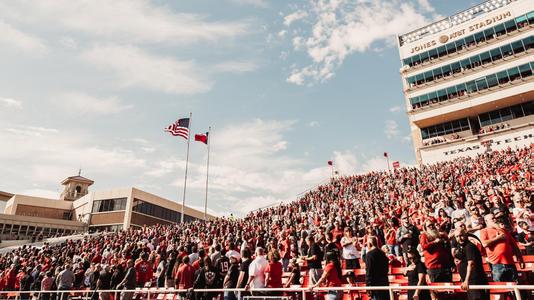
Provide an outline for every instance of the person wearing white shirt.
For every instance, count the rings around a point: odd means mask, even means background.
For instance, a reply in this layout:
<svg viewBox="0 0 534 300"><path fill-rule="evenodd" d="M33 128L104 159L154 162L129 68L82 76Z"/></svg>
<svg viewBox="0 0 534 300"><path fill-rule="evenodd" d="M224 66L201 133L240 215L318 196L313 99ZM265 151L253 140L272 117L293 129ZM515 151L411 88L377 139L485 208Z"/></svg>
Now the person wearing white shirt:
<svg viewBox="0 0 534 300"><path fill-rule="evenodd" d="M342 251L342 257L345 262L345 269L360 269L359 257L360 259L360 253L354 244L357 242L357 238L352 237L352 227L344 227L344 235L341 240L341 244L343 248Z"/></svg>
<svg viewBox="0 0 534 300"><path fill-rule="evenodd" d="M268 264L268 262L265 257L265 252L263 248L259 247L255 250L256 257L251 263L249 267L249 276L247 285L245 287L246 289L253 288L265 288L265 270Z"/></svg>

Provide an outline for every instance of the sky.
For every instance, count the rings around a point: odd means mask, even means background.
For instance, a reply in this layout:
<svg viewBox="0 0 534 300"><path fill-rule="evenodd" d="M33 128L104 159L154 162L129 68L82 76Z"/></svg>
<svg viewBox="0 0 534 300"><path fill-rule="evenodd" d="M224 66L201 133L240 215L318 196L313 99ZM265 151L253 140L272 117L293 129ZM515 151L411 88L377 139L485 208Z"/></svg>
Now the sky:
<svg viewBox="0 0 534 300"><path fill-rule="evenodd" d="M47 0L0 1L0 167L0 191L58 199L62 188L60 181L81 171L82 175L95 181L91 191L131 186L182 203L187 142L162 131L171 123L192 113L191 134L203 133L211 126L209 211L218 215L243 215L254 209L297 199L300 194L328 180L332 172L326 162L331 159L340 175L347 175L387 169L382 152L388 152L392 161L400 161L401 166L415 165L415 160L399 73L400 63L395 37L466 8L477 2L453 0L309 0L289 1L245 0L182 0L178 1L148 0ZM203 143L191 142L190 147L186 205L202 209L204 203L207 149Z"/></svg>

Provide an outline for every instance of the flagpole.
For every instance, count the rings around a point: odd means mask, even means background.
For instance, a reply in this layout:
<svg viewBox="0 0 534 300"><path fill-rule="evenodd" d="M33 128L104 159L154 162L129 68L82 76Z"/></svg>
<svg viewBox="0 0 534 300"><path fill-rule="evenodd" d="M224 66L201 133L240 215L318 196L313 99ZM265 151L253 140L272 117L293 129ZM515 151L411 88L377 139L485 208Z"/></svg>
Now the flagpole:
<svg viewBox="0 0 534 300"><path fill-rule="evenodd" d="M207 211L208 195L208 191L209 171L210 146L211 136L211 125L208 129L207 138L207 162L206 181L205 199L204 216L204 221L207 221Z"/></svg>
<svg viewBox="0 0 534 300"><path fill-rule="evenodd" d="M183 195L181 213L181 223L184 223L184 212L186 193L187 178L188 168L188 162L189 152L191 129L192 118L192 114L190 111L189 120L189 126L188 131L189 129L187 146L186 159L185 173L184 184Z"/></svg>

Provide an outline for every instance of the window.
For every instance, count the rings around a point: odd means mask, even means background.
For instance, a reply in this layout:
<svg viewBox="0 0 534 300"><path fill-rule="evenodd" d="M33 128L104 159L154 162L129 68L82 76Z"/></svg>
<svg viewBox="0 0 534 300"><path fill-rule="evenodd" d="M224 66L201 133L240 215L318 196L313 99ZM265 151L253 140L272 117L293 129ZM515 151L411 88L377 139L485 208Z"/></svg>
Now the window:
<svg viewBox="0 0 534 300"><path fill-rule="evenodd" d="M481 53L480 56L482 65L488 64L488 63L492 62L490 55L490 53L488 52L483 52L485 53Z"/></svg>
<svg viewBox="0 0 534 300"><path fill-rule="evenodd" d="M520 70L516 67L514 68L508 69L508 73L510 80L510 81L514 81L514 80L522 78L521 77L519 71Z"/></svg>
<svg viewBox="0 0 534 300"><path fill-rule="evenodd" d="M447 50L448 54L452 54L456 52L457 51L456 47L454 43L450 43L446 45Z"/></svg>
<svg viewBox="0 0 534 300"><path fill-rule="evenodd" d="M447 51L445 46L442 46L437 48L438 56L441 57L445 56L447 55Z"/></svg>
<svg viewBox="0 0 534 300"><path fill-rule="evenodd" d="M534 106L534 100L526 103L516 105L496 110L481 114L478 117L481 127L487 126L499 123L508 121L514 119L523 117L528 115L527 110L531 110Z"/></svg>
<svg viewBox="0 0 534 300"><path fill-rule="evenodd" d="M460 62L456 62L452 64L451 65L452 73L454 74L462 72L461 71L461 67Z"/></svg>
<svg viewBox="0 0 534 300"><path fill-rule="evenodd" d="M114 199L97 200L93 202L93 207L92 211L93 213L98 212L103 212L114 211L125 210L126 206L127 198L118 198Z"/></svg>
<svg viewBox="0 0 534 300"><path fill-rule="evenodd" d="M144 200L134 199L132 211L144 214L158 218L172 222L179 222L181 214L179 212L157 205L143 201Z"/></svg>
<svg viewBox="0 0 534 300"><path fill-rule="evenodd" d="M516 24L514 20L512 20L505 22L504 25L506 29L506 32L509 33L513 32L518 29L517 28Z"/></svg>
<svg viewBox="0 0 534 300"><path fill-rule="evenodd" d="M477 91L476 84L474 80L467 82L466 85L467 89L467 93L473 93Z"/></svg>
<svg viewBox="0 0 534 300"><path fill-rule="evenodd" d="M517 17L515 20L516 23L518 28L522 28L529 24L528 23L527 15L522 15L524 16Z"/></svg>
<svg viewBox="0 0 534 300"><path fill-rule="evenodd" d="M525 64L520 66L519 65L519 69L521 77L524 78L528 77L532 75L532 70L529 64Z"/></svg>
<svg viewBox="0 0 534 300"><path fill-rule="evenodd" d="M486 39L486 41L489 41L495 38L495 33L494 28L489 28L484 31L484 35Z"/></svg>
<svg viewBox="0 0 534 300"><path fill-rule="evenodd" d="M474 38L477 44L480 43L485 42L484 32L483 34L483 32L479 32L474 35Z"/></svg>
<svg viewBox="0 0 534 300"><path fill-rule="evenodd" d="M504 24L500 24L494 27L496 36L498 37L503 35L506 34L506 30Z"/></svg>
<svg viewBox="0 0 534 300"><path fill-rule="evenodd" d="M497 75L493 74L488 76L487 77L487 83L489 88L493 87L498 85Z"/></svg>
<svg viewBox="0 0 534 300"><path fill-rule="evenodd" d="M502 71L497 73L497 77L499 82L499 84L504 84L510 81L509 80L509 79L507 71Z"/></svg>
<svg viewBox="0 0 534 300"><path fill-rule="evenodd" d="M484 90L488 88L488 83L487 85L486 78L484 77L476 80L475 81L477 87L477 90L480 91Z"/></svg>
<svg viewBox="0 0 534 300"><path fill-rule="evenodd" d="M527 14L528 20L530 25L534 25L534 12L531 12Z"/></svg>
<svg viewBox="0 0 534 300"><path fill-rule="evenodd" d="M502 58L502 54L500 48L495 48L497 49L492 49L490 52L490 54L492 61L500 60Z"/></svg>
<svg viewBox="0 0 534 300"><path fill-rule="evenodd" d="M521 40L520 40L511 44L512 49L514 53L514 54L518 54L524 52L525 50L525 49Z"/></svg>
<svg viewBox="0 0 534 300"><path fill-rule="evenodd" d="M429 51L430 60L432 60L438 58L438 53L436 49L433 49Z"/></svg>
<svg viewBox="0 0 534 300"><path fill-rule="evenodd" d="M464 49L466 44L464 39L459 39L459 40L455 42L455 46L458 51L462 50L463 49Z"/></svg>
<svg viewBox="0 0 534 300"><path fill-rule="evenodd" d="M422 140L426 139L458 132L464 131L470 129L468 119L460 119L456 120L439 124L421 129Z"/></svg>

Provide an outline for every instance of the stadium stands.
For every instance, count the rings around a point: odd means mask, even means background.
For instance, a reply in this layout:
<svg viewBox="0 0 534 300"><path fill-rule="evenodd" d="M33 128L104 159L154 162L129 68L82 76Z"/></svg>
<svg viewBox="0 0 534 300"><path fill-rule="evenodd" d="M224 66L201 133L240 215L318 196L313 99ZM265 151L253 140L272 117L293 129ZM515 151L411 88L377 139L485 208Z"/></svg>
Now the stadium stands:
<svg viewBox="0 0 534 300"><path fill-rule="evenodd" d="M108 232L55 244L44 243L41 247L23 246L10 252L0 254L0 291L47 291L57 289L81 289L96 290L153 287L180 288L246 288L296 286L339 287L372 285L379 276L382 256L388 266L385 280L391 285L461 285L465 279L465 265L473 263L469 284L498 283L513 285L533 282L534 262L532 223L534 217L532 205L533 199L534 144L527 148L486 153L474 158L463 158L431 165L398 169L393 172L375 172L332 179L330 183L318 187L291 203L252 212L242 219L219 218L208 222L197 221L185 224L148 226L115 232ZM367 293L359 291L347 293L327 293L327 299L365 299ZM435 295L460 297L465 296L465 290L439 291ZM109 299L120 296L104 292L94 292L93 298ZM218 292L203 292L194 295L203 299L212 299L218 296ZM491 289L491 297L508 295L511 290ZM169 289L169 293L158 295L158 299L174 299L175 295ZM410 298L406 291L396 292L399 299ZM235 299L234 293L226 292L223 299ZM121 299L131 299L133 293L122 293ZM319 293L310 290L311 297Z"/></svg>

